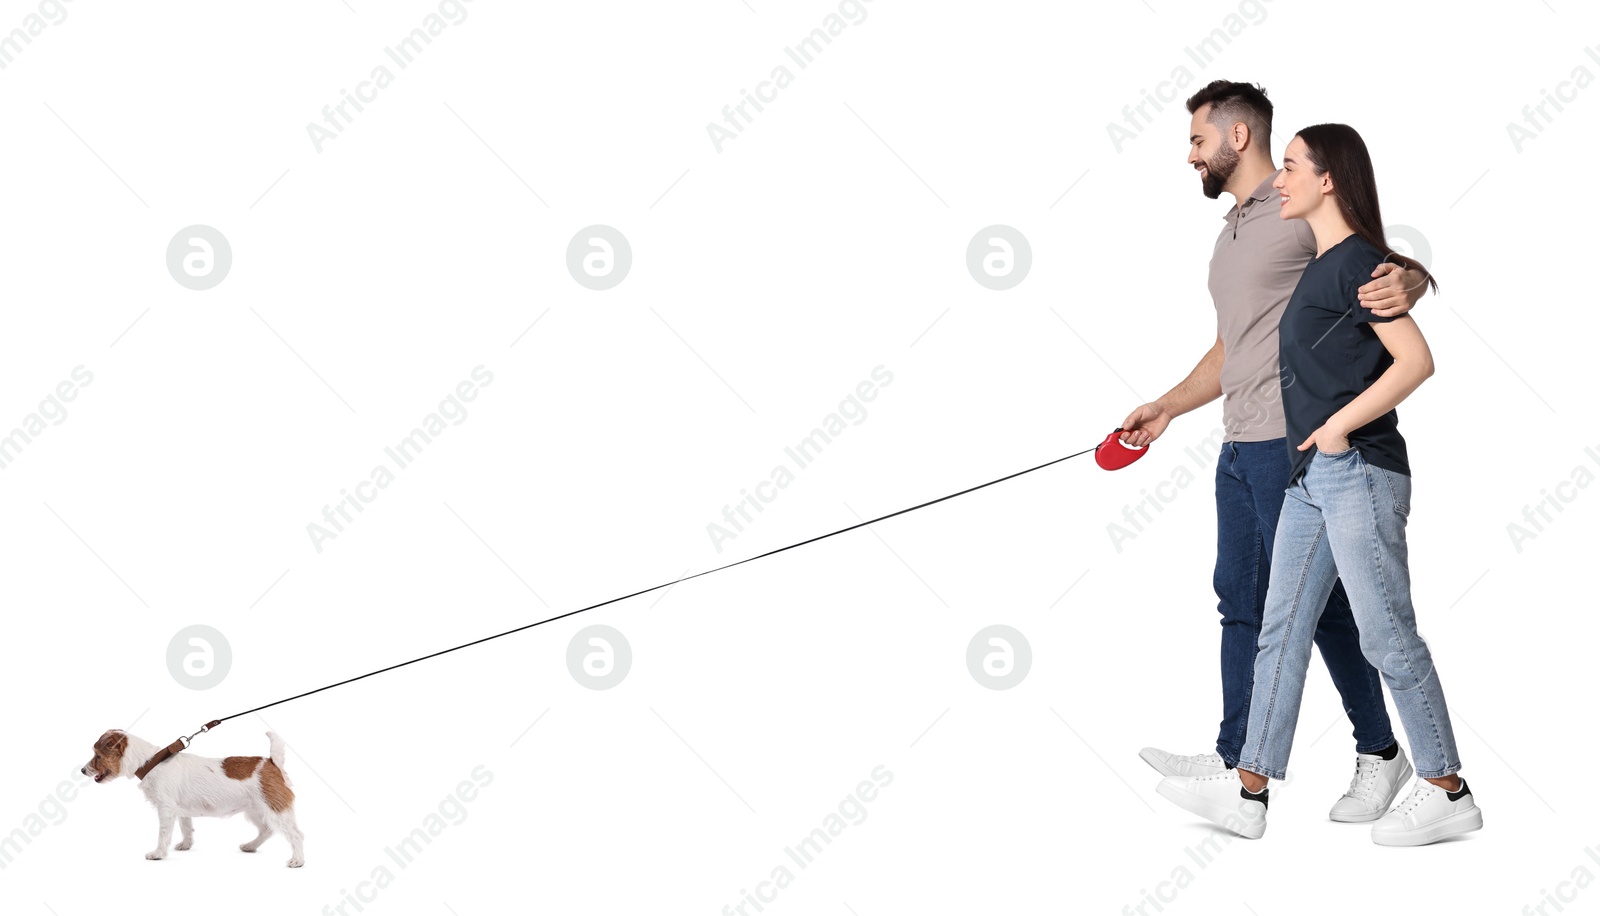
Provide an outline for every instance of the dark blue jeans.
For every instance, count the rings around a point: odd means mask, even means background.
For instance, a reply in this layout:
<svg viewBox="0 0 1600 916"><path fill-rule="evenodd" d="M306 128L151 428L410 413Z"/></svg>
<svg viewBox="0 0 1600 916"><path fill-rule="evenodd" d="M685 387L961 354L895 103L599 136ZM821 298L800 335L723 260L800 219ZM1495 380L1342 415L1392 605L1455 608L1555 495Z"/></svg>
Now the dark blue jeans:
<svg viewBox="0 0 1600 916"><path fill-rule="evenodd" d="M1256 442L1223 442L1216 475L1218 538L1214 583L1222 625L1221 666L1224 710L1215 752L1232 768L1238 761L1248 725L1256 659L1271 568L1274 539L1287 488L1290 461L1285 438ZM1380 676L1363 655L1358 629L1342 582L1335 582L1313 637L1351 721L1358 753L1373 753L1388 747L1395 739L1384 701Z"/></svg>

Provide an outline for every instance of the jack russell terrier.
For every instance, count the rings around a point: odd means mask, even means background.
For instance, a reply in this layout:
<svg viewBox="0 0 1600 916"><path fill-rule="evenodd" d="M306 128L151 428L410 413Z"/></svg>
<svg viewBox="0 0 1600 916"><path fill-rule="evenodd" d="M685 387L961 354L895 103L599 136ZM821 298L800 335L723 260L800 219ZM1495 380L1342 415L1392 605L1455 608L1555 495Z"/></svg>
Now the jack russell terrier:
<svg viewBox="0 0 1600 916"><path fill-rule="evenodd" d="M166 857L175 819L181 828L182 836L175 848L180 851L191 849L193 841L192 816L227 817L242 812L260 831L254 839L240 845L242 852L253 853L276 832L282 832L291 844L292 855L286 864L291 868L303 866L303 836L295 821L291 784L283 770L286 747L281 738L269 731L269 757L208 758L186 753L174 754L148 771L139 786L159 813L158 845L144 857L155 861ZM162 749L119 728L105 732L94 744L94 756L80 771L98 783L121 776L132 777Z"/></svg>

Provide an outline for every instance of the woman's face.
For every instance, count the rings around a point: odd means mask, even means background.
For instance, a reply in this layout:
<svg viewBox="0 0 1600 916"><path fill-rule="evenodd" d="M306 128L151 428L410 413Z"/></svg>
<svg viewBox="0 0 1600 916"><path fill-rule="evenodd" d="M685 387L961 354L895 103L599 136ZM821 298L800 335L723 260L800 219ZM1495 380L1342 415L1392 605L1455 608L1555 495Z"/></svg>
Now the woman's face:
<svg viewBox="0 0 1600 916"><path fill-rule="evenodd" d="M1286 219L1305 218L1316 209L1332 191L1331 179L1327 174L1317 175L1313 169L1307 146L1298 134L1291 141L1285 151L1283 168L1273 185L1279 192L1280 217Z"/></svg>

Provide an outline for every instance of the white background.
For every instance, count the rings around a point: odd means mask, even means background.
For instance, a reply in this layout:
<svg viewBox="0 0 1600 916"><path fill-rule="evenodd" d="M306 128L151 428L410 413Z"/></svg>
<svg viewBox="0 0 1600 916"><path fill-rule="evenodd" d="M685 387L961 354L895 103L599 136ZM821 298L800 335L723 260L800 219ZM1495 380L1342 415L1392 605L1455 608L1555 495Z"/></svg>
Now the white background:
<svg viewBox="0 0 1600 916"><path fill-rule="evenodd" d="M1593 397L1592 165L1600 87L1585 86L1519 151L1506 129L1581 66L1599 75L1600 16L1574 0L1461 7L1439 3L872 3L804 70L783 53L840 7L826 2L531 4L476 0L404 70L384 55L438 5L329 0L252 6L76 0L0 71L5 161L0 429L19 424L80 364L94 379L0 474L6 620L0 833L46 824L0 872L0 909L58 916L188 905L246 913L331 913L383 864L394 874L366 912L470 916L509 912L718 914L785 864L795 877L765 908L774 914L1137 912L1273 914L1325 907L1516 913L1558 891L1593 909L1600 891L1570 883L1600 840L1592 787L1595 593L1579 572L1593 561L1600 488L1561 487L1571 502L1520 549L1506 527L1600 457ZM1416 478L1410 537L1418 613L1447 685L1461 751L1487 827L1464 841L1395 851L1325 817L1352 771L1351 738L1319 660L1313 663L1290 783L1276 791L1266 838L1230 843L1204 868L1184 852L1221 833L1161 800L1137 749L1211 750L1219 709L1211 456L1220 404L1178 420L1142 462L1109 476L1086 456L867 528L225 723L191 753L264 755L268 724L287 740L308 864L290 871L281 837L246 857L244 819L198 821L196 848L150 863L156 816L126 779L45 805L107 727L126 727L158 745L221 716L849 525L1086 448L1185 374L1214 338L1205 266L1230 198L1205 200L1187 163L1185 96L1215 78L1261 81L1276 104L1275 155L1300 125L1342 120L1361 130L1374 154L1386 220L1424 233L1443 290L1416 310L1439 372L1400 409ZM705 530L881 364L894 381L720 554ZM494 382L336 538L315 549L306 529L481 364ZM582 288L565 269L567 242L591 223L616 227L632 244L632 272L607 292ZM168 241L194 223L216 227L232 244L232 271L212 290L184 289L165 268ZM967 242L997 222L1031 241L1032 272L1013 290L988 291L966 272ZM986 690L966 669L967 642L992 623L1022 631L1034 663L1017 688ZM567 670L567 643L595 622L625 634L634 666L617 688L589 690ZM167 669L167 642L198 622L227 636L233 665L218 687L188 690ZM807 869L784 856L881 764L893 780ZM494 779L407 869L384 856L481 765ZM395 79L319 153L306 128L381 63ZM720 153L705 129L780 64L795 77ZM1120 151L1106 128L1183 66L1186 81ZM1162 512L1119 551L1107 528L1164 481ZM1204 67L1184 52L1234 15L1240 32ZM39 4L6 0L0 30L23 26Z"/></svg>

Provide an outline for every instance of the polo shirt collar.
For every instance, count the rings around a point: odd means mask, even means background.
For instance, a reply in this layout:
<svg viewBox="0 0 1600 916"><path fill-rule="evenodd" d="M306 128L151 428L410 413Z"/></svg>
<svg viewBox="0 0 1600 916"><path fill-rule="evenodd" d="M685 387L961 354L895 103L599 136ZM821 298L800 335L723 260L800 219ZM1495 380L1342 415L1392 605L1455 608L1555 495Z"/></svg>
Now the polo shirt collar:
<svg viewBox="0 0 1600 916"><path fill-rule="evenodd" d="M1278 176L1279 170L1275 170L1268 176L1254 189L1246 200L1239 205L1228 210L1224 215L1224 219L1231 219L1237 213L1248 207L1251 202L1264 201L1275 192L1274 183Z"/></svg>

